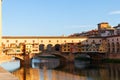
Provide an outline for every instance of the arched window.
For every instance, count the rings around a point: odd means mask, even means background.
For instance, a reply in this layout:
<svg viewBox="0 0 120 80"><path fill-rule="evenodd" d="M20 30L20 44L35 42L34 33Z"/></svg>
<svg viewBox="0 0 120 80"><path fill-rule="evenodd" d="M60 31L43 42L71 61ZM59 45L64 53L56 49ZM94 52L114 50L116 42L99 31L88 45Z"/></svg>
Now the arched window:
<svg viewBox="0 0 120 80"><path fill-rule="evenodd" d="M24 40L24 44L25 43L28 41Z"/></svg>
<svg viewBox="0 0 120 80"><path fill-rule="evenodd" d="M35 41L36 40L33 40L33 44Z"/></svg>
<svg viewBox="0 0 120 80"><path fill-rule="evenodd" d="M47 47L47 51L52 51L52 44L48 44Z"/></svg>
<svg viewBox="0 0 120 80"><path fill-rule="evenodd" d="M110 52L110 43L108 43L108 52Z"/></svg>
<svg viewBox="0 0 120 80"><path fill-rule="evenodd" d="M56 41L59 42L59 40Z"/></svg>
<svg viewBox="0 0 120 80"><path fill-rule="evenodd" d="M115 52L115 45L116 44L112 43L112 52Z"/></svg>
<svg viewBox="0 0 120 80"><path fill-rule="evenodd" d="M6 42L9 42L9 40L6 40Z"/></svg>
<svg viewBox="0 0 120 80"><path fill-rule="evenodd" d="M16 44L18 41L19 40L15 40Z"/></svg>
<svg viewBox="0 0 120 80"><path fill-rule="evenodd" d="M118 41L116 44L117 53L119 53L120 51L120 45Z"/></svg>
<svg viewBox="0 0 120 80"><path fill-rule="evenodd" d="M41 43L43 43L43 40L41 40Z"/></svg>
<svg viewBox="0 0 120 80"><path fill-rule="evenodd" d="M40 44L39 46L39 50L42 51L44 50L44 44Z"/></svg>
<svg viewBox="0 0 120 80"><path fill-rule="evenodd" d="M60 51L60 44L56 44L55 47L55 51Z"/></svg>

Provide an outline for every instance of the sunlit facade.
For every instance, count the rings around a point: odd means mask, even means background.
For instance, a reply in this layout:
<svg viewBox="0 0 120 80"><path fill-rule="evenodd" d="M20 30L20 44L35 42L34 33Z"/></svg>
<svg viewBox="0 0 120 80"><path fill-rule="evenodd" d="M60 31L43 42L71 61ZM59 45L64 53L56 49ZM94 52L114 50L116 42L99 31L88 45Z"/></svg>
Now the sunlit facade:
<svg viewBox="0 0 120 80"><path fill-rule="evenodd" d="M109 55L116 54L118 58L120 53L120 36L116 36L102 37L67 37L63 36L57 37L59 36L53 37L44 37L28 36L21 36L23 37L18 36L14 37L10 36L4 36L2 39L2 49L3 53L8 54L21 54L23 53L22 49L23 51L23 44L25 45L26 53L40 53L46 51L50 52L53 51L60 51L62 53L70 53L68 52L77 53L81 53L94 52L105 53Z"/></svg>
<svg viewBox="0 0 120 80"><path fill-rule="evenodd" d="M111 58L116 58L120 59L120 36L110 36L112 37L107 37L108 46L107 46L110 59Z"/></svg>
<svg viewBox="0 0 120 80"><path fill-rule="evenodd" d="M33 53L39 53L43 51L63 51L63 46L62 48L60 47L64 44L67 45L69 43L78 43L82 42L88 38L86 37L63 37L65 36L60 37L62 36L58 37L59 36L53 37L46 37L48 36L44 37L28 36L24 36L20 37L18 36L14 37L13 35L13 37L9 36L4 36L2 41L2 45L3 51L4 52L8 54L17 54L22 53L23 48L22 45L25 45L26 52ZM68 50L67 52L71 51L67 49Z"/></svg>

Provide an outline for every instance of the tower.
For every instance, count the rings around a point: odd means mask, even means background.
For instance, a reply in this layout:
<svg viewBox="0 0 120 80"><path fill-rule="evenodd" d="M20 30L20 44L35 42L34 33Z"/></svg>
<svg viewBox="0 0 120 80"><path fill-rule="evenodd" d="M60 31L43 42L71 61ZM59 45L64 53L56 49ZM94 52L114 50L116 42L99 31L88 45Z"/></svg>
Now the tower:
<svg viewBox="0 0 120 80"><path fill-rule="evenodd" d="M0 2L0 55L2 52L2 0Z"/></svg>

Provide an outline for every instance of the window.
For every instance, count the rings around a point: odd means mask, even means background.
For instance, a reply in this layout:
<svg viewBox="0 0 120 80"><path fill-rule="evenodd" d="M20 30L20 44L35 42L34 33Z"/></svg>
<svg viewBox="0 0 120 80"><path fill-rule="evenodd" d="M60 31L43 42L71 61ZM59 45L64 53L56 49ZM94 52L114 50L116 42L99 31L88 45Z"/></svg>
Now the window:
<svg viewBox="0 0 120 80"><path fill-rule="evenodd" d="M9 42L9 40L6 40L6 42Z"/></svg>
<svg viewBox="0 0 120 80"><path fill-rule="evenodd" d="M72 44L74 42L72 39Z"/></svg>
<svg viewBox="0 0 120 80"><path fill-rule="evenodd" d="M24 40L25 43L28 41Z"/></svg>
<svg viewBox="0 0 120 80"><path fill-rule="evenodd" d="M117 40L118 42L118 37Z"/></svg>
<svg viewBox="0 0 120 80"><path fill-rule="evenodd" d="M113 48L112 51L113 52L116 50Z"/></svg>
<svg viewBox="0 0 120 80"><path fill-rule="evenodd" d="M66 40L63 41L66 42Z"/></svg>
<svg viewBox="0 0 120 80"><path fill-rule="evenodd" d="M19 40L14 41L17 43L18 41Z"/></svg>
<svg viewBox="0 0 120 80"><path fill-rule="evenodd" d="M63 50L66 51L66 49Z"/></svg>
<svg viewBox="0 0 120 80"><path fill-rule="evenodd" d="M36 40L33 40L33 44L35 41Z"/></svg>
<svg viewBox="0 0 120 80"><path fill-rule="evenodd" d="M66 47L66 45L63 46Z"/></svg>
<svg viewBox="0 0 120 80"><path fill-rule="evenodd" d="M43 42L43 40L40 41Z"/></svg>
<svg viewBox="0 0 120 80"><path fill-rule="evenodd" d="M119 53L119 48L117 48L117 53Z"/></svg>
<svg viewBox="0 0 120 80"><path fill-rule="evenodd" d="M48 41L51 42L51 40Z"/></svg>
<svg viewBox="0 0 120 80"><path fill-rule="evenodd" d="M112 43L112 47L115 47L114 43Z"/></svg>

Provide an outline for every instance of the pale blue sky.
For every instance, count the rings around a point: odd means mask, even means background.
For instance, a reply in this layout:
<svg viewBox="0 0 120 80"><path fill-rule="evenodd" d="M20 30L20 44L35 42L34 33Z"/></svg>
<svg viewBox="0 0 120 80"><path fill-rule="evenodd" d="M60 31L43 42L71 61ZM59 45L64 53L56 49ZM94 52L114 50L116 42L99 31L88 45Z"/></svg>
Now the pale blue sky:
<svg viewBox="0 0 120 80"><path fill-rule="evenodd" d="M89 30L97 28L97 24L103 22L110 22L108 23L112 26L118 25L120 22L120 0L3 0L2 7L2 20L3 25L2 27L3 31L2 34L5 36L29 36L60 36L64 34L65 35L69 35L73 33L78 33Z"/></svg>

